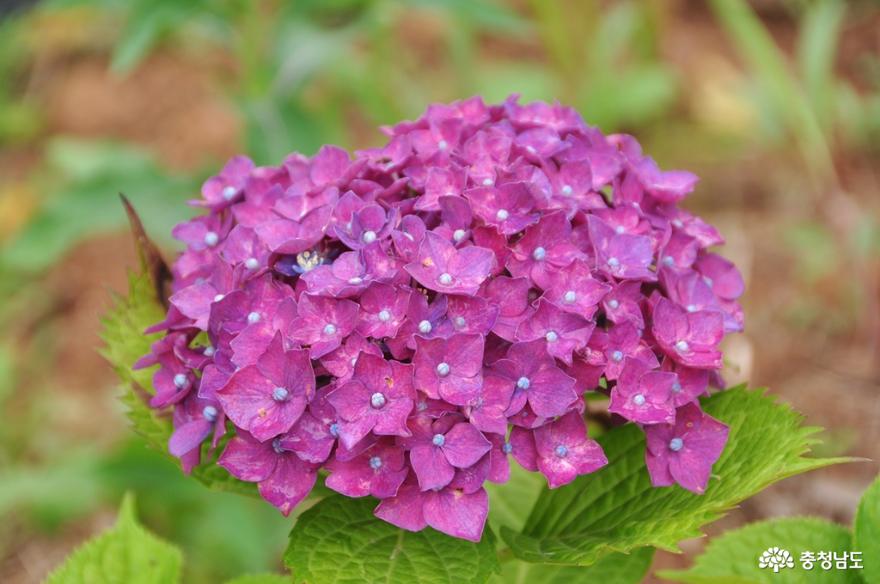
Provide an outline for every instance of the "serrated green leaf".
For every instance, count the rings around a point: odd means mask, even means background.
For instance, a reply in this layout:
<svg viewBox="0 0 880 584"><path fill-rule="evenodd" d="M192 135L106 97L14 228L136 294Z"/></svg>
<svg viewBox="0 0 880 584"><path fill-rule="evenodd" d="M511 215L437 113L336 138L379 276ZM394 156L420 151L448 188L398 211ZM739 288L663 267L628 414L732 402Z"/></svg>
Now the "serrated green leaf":
<svg viewBox="0 0 880 584"><path fill-rule="evenodd" d="M291 580L291 576L285 576L278 574L257 574L253 575L249 575L241 576L227 582L225 584L290 584Z"/></svg>
<svg viewBox="0 0 880 584"><path fill-rule="evenodd" d="M643 581L645 575L650 567L655 548L645 547L636 550L630 554L615 553L607 554L592 566L557 566L529 563L518 559L502 564L502 572L489 580L493 584L561 584L599 582L603 584L637 584Z"/></svg>
<svg viewBox="0 0 880 584"><path fill-rule="evenodd" d="M150 351L150 346L162 334L144 335L143 330L164 318L164 310L156 298L155 286L146 274L129 274L129 296L117 297L114 305L103 318L103 330L101 336L104 343L101 353L111 364L123 383L123 391L119 399L126 407L127 415L135 431L144 438L148 446L171 457L167 451L167 444L173 430L170 416L161 414L148 406L147 398L154 393L152 386L152 376L155 368L134 371L131 367L136 360ZM207 443L203 451L203 463L193 469L192 476L210 488L257 496L256 485L237 480L214 463L223 446L223 442L215 451L209 453Z"/></svg>
<svg viewBox="0 0 880 584"><path fill-rule="evenodd" d="M833 569L826 571L816 562L811 570L804 569L799 560L802 552L811 552L817 556L820 551L833 552L846 552L851 550L851 533L846 527L816 518L783 518L751 524L743 528L728 532L712 541L690 569L660 571L658 575L663 578L688 584L714 584L720 582L744 584L776 583L812 583L831 582L838 583L860 583L859 571ZM775 573L769 568L760 569L758 561L762 553L772 547L778 547L789 552L794 565L792 568L784 568Z"/></svg>
<svg viewBox="0 0 880 584"><path fill-rule="evenodd" d="M868 489L864 494L859 505L854 524L854 550L862 552L864 568L863 577L868 584L880 584L880 477Z"/></svg>
<svg viewBox="0 0 880 584"><path fill-rule="evenodd" d="M730 438L723 454L713 469L714 475L704 495L696 495L678 487L652 488L644 462L644 434L634 425L621 426L598 438L611 464L598 472L580 477L569 485L552 491L543 490L521 534L503 527L502 536L519 558L534 562L588 565L612 551L626 552L642 546L652 546L675 551L679 540L701 535L700 526L717 519L736 504L775 482L791 475L851 459L815 459L805 457L817 428L802 427L802 416L786 405L780 404L760 390L749 390L741 386L707 398L702 404L707 412L730 426Z"/></svg>
<svg viewBox="0 0 880 584"><path fill-rule="evenodd" d="M487 528L480 543L473 543L447 536L429 528L416 533L406 531L375 518L372 512L377 502L371 499L354 499L332 494L301 515L291 533L289 546L285 555L285 562L292 571L296 582L331 584L371 582L414 584L483 583L499 568L492 532Z"/></svg>
<svg viewBox="0 0 880 584"><path fill-rule="evenodd" d="M182 561L182 554L177 548L147 531L136 520L133 498L128 494L124 499L116 525L105 533L89 541L70 555L63 564L48 577L47 584L81 584L87 582L91 584L167 584L179 581Z"/></svg>

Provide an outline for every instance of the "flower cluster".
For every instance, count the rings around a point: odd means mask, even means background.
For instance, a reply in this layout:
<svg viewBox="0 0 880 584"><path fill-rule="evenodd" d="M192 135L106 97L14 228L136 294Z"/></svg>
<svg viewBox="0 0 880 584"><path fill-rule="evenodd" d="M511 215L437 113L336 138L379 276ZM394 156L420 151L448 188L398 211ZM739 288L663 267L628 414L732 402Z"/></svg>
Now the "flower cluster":
<svg viewBox="0 0 880 584"><path fill-rule="evenodd" d="M519 104L515 98L491 107L474 98L448 105L432 105L420 119L386 128L387 145L354 154L326 145L312 158L293 153L278 167L258 167L238 156L204 184L201 199L192 202L208 212L176 227L173 235L187 246L174 265L173 291L166 319L149 330L167 333L136 366L156 366L153 408L173 408L174 433L168 447L188 471L199 463L204 441L216 448L224 432L233 432L217 462L240 480L258 483L260 495L287 514L312 490L320 470L328 487L350 497L377 497L376 516L405 529L420 530L427 525L454 536L478 541L489 510L484 481L506 482L510 457L557 488L608 463L600 446L586 434L584 393L606 394L614 423L634 422L647 433L646 463L653 483L702 492L727 438L727 427L701 411L697 398L719 382L721 337L742 328L742 279L733 264L706 249L723 242L716 229L677 206L698 181L690 172L661 170L630 135L608 135L586 125L572 109L543 103Z"/></svg>

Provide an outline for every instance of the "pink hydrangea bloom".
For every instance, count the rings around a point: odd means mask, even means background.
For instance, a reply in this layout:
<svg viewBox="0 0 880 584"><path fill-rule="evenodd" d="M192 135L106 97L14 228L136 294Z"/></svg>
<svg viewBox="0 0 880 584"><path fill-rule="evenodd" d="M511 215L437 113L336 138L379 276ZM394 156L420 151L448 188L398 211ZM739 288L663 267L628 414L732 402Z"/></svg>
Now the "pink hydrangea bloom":
<svg viewBox="0 0 880 584"><path fill-rule="evenodd" d="M718 378L723 335L742 329L743 280L733 264L708 249L724 241L713 227L677 206L698 182L690 172L661 170L631 136L605 136L568 107L539 103L520 105L514 97L495 106L474 98L446 105L432 105L420 119L385 128L388 144L350 154L337 146L324 146L312 157L292 153L278 166L258 167L246 157L235 157L202 187L202 197L193 203L206 213L174 228L174 236L186 246L175 263L167 318L148 329L166 333L135 366L155 368L151 407L173 410L174 431L168 445L188 473L199 463L205 441L214 449L228 428L232 434L217 463L240 480L258 483L261 496L287 514L308 495L323 468L327 486L347 496L377 498L376 516L409 531L429 526L455 537L479 541L489 512L485 481L507 482L512 461L544 475L553 489L608 463L600 445L586 436L584 392L605 393L615 419L638 424L647 433L647 466L655 486L675 483L702 493L726 440L727 428L700 411L699 399Z"/></svg>

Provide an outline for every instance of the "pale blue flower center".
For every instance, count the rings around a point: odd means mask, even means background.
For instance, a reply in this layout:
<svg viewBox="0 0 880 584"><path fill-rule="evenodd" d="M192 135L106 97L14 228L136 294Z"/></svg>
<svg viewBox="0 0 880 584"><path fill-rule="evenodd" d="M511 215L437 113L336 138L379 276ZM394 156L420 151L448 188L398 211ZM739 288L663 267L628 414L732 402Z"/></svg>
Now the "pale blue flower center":
<svg viewBox="0 0 880 584"><path fill-rule="evenodd" d="M371 230L363 232L362 239L364 243L369 244L375 242L377 238L377 234Z"/></svg>
<svg viewBox="0 0 880 584"><path fill-rule="evenodd" d="M619 350L615 350L614 352L613 350L611 357L613 361L618 362L622 361L624 357L623 351Z"/></svg>
<svg viewBox="0 0 880 584"><path fill-rule="evenodd" d="M697 306L693 304L689 304L686 308L687 311L692 313L697 311L698 309L698 307Z"/></svg>
<svg viewBox="0 0 880 584"><path fill-rule="evenodd" d="M428 407L428 405L426 401L419 401L417 405L417 410L421 412L426 410Z"/></svg>
<svg viewBox="0 0 880 584"><path fill-rule="evenodd" d="M607 261L607 265L613 268L617 268L620 264L619 260L615 257L609 257Z"/></svg>
<svg viewBox="0 0 880 584"><path fill-rule="evenodd" d="M682 228L683 226L683 222L679 219L674 219L672 222L673 225L678 228Z"/></svg>
<svg viewBox="0 0 880 584"><path fill-rule="evenodd" d="M465 230L461 229L456 229L453 234L453 238L455 242L459 242L460 241L464 238L466 234Z"/></svg>
<svg viewBox="0 0 880 584"><path fill-rule="evenodd" d="M465 327L466 323L465 317L459 316L455 317L454 321L455 325L459 328L461 328Z"/></svg>
<svg viewBox="0 0 880 584"><path fill-rule="evenodd" d="M440 140L437 145L438 149L441 150L445 150L448 148L448 144L446 140Z"/></svg>
<svg viewBox="0 0 880 584"><path fill-rule="evenodd" d="M684 340L678 340L680 341L676 342L675 347L678 351L683 352L688 350L689 348L689 344Z"/></svg>
<svg viewBox="0 0 880 584"><path fill-rule="evenodd" d="M432 324L427 320L421 320L418 326L419 331L423 334L427 334L431 332L432 328Z"/></svg>
<svg viewBox="0 0 880 584"><path fill-rule="evenodd" d="M204 239L205 244L211 247L215 246L219 241L219 236L216 232L210 231L205 234Z"/></svg>
<svg viewBox="0 0 880 584"><path fill-rule="evenodd" d="M483 186L491 186L494 184L494 180L491 178L485 178L482 182Z"/></svg>
<svg viewBox="0 0 880 584"><path fill-rule="evenodd" d="M375 409L382 408L386 402L386 398L381 392L377 392L372 394L370 399L371 407Z"/></svg>
<svg viewBox="0 0 880 584"><path fill-rule="evenodd" d="M501 209L497 211L496 215L496 219L499 221L504 221L508 219L509 217L509 212L505 209Z"/></svg>
<svg viewBox="0 0 880 584"><path fill-rule="evenodd" d="M223 198L228 201L234 198L237 193L237 189L233 186L229 185L224 188L222 192Z"/></svg>
<svg viewBox="0 0 880 584"><path fill-rule="evenodd" d="M565 292L563 299L565 302L570 304L575 302L577 298L576 292L573 290L569 290Z"/></svg>
<svg viewBox="0 0 880 584"><path fill-rule="evenodd" d="M370 466L373 470L377 470L381 468L382 467L382 463L381 459L377 456L374 456L370 458L369 462Z"/></svg>
<svg viewBox="0 0 880 584"><path fill-rule="evenodd" d="M615 299L611 299L608 303L608 306L612 309L617 309L619 306L619 301Z"/></svg>
<svg viewBox="0 0 880 584"><path fill-rule="evenodd" d="M214 406L209 405L204 408L202 412L203 418L209 422L213 422L217 419L218 411Z"/></svg>
<svg viewBox="0 0 880 584"><path fill-rule="evenodd" d="M332 323L327 323L323 329L323 333L326 335L335 335L337 331L337 327Z"/></svg>
<svg viewBox="0 0 880 584"><path fill-rule="evenodd" d="M278 386L273 389L272 398L277 402L281 402L287 400L289 396L289 392L286 388Z"/></svg>
<svg viewBox="0 0 880 584"><path fill-rule="evenodd" d="M359 285L363 283L363 278L356 276L351 278L348 281L349 284L354 285Z"/></svg>
<svg viewBox="0 0 880 584"><path fill-rule="evenodd" d="M670 450L676 452L680 451L683 447L683 441L680 437L675 437L670 440L669 445Z"/></svg>
<svg viewBox="0 0 880 584"><path fill-rule="evenodd" d="M440 362L436 367L436 371L439 376L444 377L450 374L450 368L449 364L445 362Z"/></svg>
<svg viewBox="0 0 880 584"><path fill-rule="evenodd" d="M513 448L512 444L508 442L507 442L502 445L502 450L505 454L509 454L512 452Z"/></svg>
<svg viewBox="0 0 880 584"><path fill-rule="evenodd" d="M261 320L261 316L258 312L254 311L255 312L250 312L247 317L247 319L248 323L252 324L256 324L257 323Z"/></svg>
<svg viewBox="0 0 880 584"><path fill-rule="evenodd" d="M179 389L183 389L187 384L188 380L186 375L182 373L179 373L174 376L173 381L175 387Z"/></svg>
<svg viewBox="0 0 880 584"><path fill-rule="evenodd" d="M573 193L573 188L569 185L563 185L561 189L561 193L565 196L571 196Z"/></svg>
<svg viewBox="0 0 880 584"><path fill-rule="evenodd" d="M218 302L222 300L223 300L224 296L225 298L224 294L218 294L214 296L213 300L214 302Z"/></svg>
<svg viewBox="0 0 880 584"><path fill-rule="evenodd" d="M530 386L530 381L528 377L522 376L517 381L516 386L521 390L527 390Z"/></svg>
<svg viewBox="0 0 880 584"><path fill-rule="evenodd" d="M679 381L675 381L672 386L670 390L674 393L680 393L683 389Z"/></svg>
<svg viewBox="0 0 880 584"><path fill-rule="evenodd" d="M708 276L704 276L703 279L706 284L710 287L714 286L713 285L713 279Z"/></svg>
<svg viewBox="0 0 880 584"><path fill-rule="evenodd" d="M546 333L545 338L548 342L556 342L558 339L558 334L554 331L551 330Z"/></svg>
<svg viewBox="0 0 880 584"><path fill-rule="evenodd" d="M619 225L615 227L615 232L618 234L623 234L625 230L625 228L621 225Z"/></svg>
<svg viewBox="0 0 880 584"><path fill-rule="evenodd" d="M546 252L545 248L539 246L533 250L532 256L534 260L539 261L543 260L546 256Z"/></svg>
<svg viewBox="0 0 880 584"><path fill-rule="evenodd" d="M207 357L213 357L215 353L215 351L214 347L208 346L209 347L205 347L203 354Z"/></svg>
<svg viewBox="0 0 880 584"><path fill-rule="evenodd" d="M568 448L564 445L560 444L556 446L555 451L556 456L562 458L566 457L568 453Z"/></svg>
<svg viewBox="0 0 880 584"><path fill-rule="evenodd" d="M635 405L640 406L644 405L646 400L644 395L640 394L636 394L633 398L633 403L634 401Z"/></svg>
<svg viewBox="0 0 880 584"><path fill-rule="evenodd" d="M285 451L281 443L281 439L277 437L272 441L272 447L276 454L281 454Z"/></svg>
<svg viewBox="0 0 880 584"><path fill-rule="evenodd" d="M335 422L330 424L329 429L329 433L334 437L338 437L339 433L339 427L338 423Z"/></svg>
<svg viewBox="0 0 880 584"><path fill-rule="evenodd" d="M437 433L439 434L435 434L432 438L432 443L436 446L440 447L444 445L445 443L445 436L441 434Z"/></svg>
<svg viewBox="0 0 880 584"><path fill-rule="evenodd" d="M453 279L452 278L451 274L445 272L440 274L438 281L443 285L449 285L451 284Z"/></svg>
<svg viewBox="0 0 880 584"><path fill-rule="evenodd" d="M245 261L245 265L248 270L254 270L258 268L259 266L259 262L257 258L251 257Z"/></svg>
<svg viewBox="0 0 880 584"><path fill-rule="evenodd" d="M382 309L378 314L378 319L383 322L387 322L391 319L391 315L390 311L386 309Z"/></svg>
<svg viewBox="0 0 880 584"><path fill-rule="evenodd" d="M674 264L674 258L671 256L667 255L662 258L662 263L666 266L673 266Z"/></svg>

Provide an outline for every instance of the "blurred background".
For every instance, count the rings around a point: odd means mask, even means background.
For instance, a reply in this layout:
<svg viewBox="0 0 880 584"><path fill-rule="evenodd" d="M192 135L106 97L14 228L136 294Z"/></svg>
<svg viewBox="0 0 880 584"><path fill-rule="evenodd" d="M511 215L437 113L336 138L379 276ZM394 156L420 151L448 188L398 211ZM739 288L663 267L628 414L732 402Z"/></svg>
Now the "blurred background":
<svg viewBox="0 0 880 584"><path fill-rule="evenodd" d="M213 582L245 572L278 569L290 522L259 501L208 491L141 443L127 428L113 373L96 352L100 316L137 262L117 193L125 191L143 216L149 233L172 253L170 227L193 212L184 203L229 156L244 151L261 164L276 164L291 150L312 154L324 142L358 149L383 142L377 126L417 116L427 104L480 94L495 102L516 91L526 99L561 100L605 131L634 133L662 166L695 170L703 179L686 206L719 226L729 242L723 252L740 266L746 278L746 333L727 339L727 380L768 387L826 430L820 452L880 459L880 3L867 0L675 0L621 1L467 0L58 0L35 2L0 1L0 582L38 583L75 545L111 524L122 492L135 490L142 518L149 528L184 547L187 582ZM876 461L838 466L787 480L742 505L708 533L767 517L805 513L849 523L861 492L878 472ZM659 552L654 567L687 566L706 541L685 541L683 557Z"/></svg>

